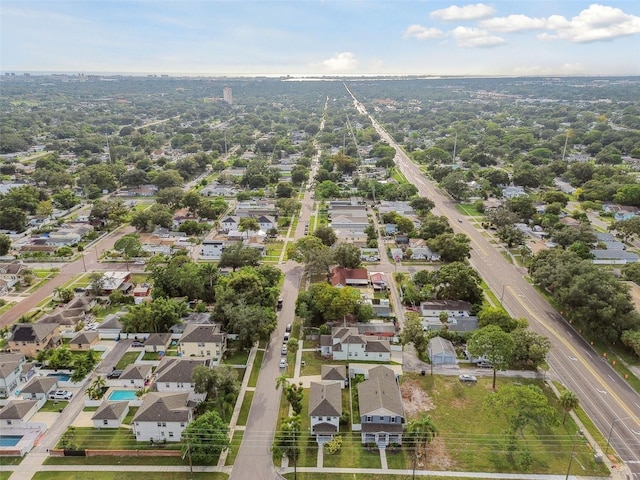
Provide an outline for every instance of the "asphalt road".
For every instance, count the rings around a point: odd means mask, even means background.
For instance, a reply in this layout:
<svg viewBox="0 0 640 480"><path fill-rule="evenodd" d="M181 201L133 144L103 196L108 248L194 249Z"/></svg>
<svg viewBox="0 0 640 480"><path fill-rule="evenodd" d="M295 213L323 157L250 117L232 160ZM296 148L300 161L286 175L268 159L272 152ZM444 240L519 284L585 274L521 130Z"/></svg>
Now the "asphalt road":
<svg viewBox="0 0 640 480"><path fill-rule="evenodd" d="M606 438L610 438L611 445L630 469L634 479L640 480L640 396L611 367L608 362L597 354L523 277L524 271L508 262L496 248L472 225L462 218L451 199L437 190L371 115L371 120L383 139L396 148L396 164L407 180L418 188L420 195L431 198L435 203L434 213L463 221L452 222L454 230L463 232L470 237L473 248L470 261L491 289L503 299L503 305L512 317L527 318L532 330L549 338L552 346L548 359L552 372L570 390L578 395L581 405ZM368 115L365 108L352 94L356 106L361 113Z"/></svg>

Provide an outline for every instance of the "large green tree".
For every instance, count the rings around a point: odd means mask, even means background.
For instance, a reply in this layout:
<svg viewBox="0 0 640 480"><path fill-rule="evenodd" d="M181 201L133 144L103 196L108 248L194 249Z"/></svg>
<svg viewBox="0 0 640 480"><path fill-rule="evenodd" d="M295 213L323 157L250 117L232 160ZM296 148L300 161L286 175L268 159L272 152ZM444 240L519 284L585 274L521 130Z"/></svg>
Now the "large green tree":
<svg viewBox="0 0 640 480"><path fill-rule="evenodd" d="M505 370L509 366L514 350L514 340L509 334L505 332L497 325L489 325L478 330L472 335L467 344L467 349L472 357L482 358L491 363L493 367L493 388L495 391L496 385L496 374L497 370Z"/></svg>
<svg viewBox="0 0 640 480"><path fill-rule="evenodd" d="M220 454L230 446L229 431L228 426L222 419L217 412L213 411L202 415L188 425L182 433L182 453L199 463L210 464L217 460Z"/></svg>

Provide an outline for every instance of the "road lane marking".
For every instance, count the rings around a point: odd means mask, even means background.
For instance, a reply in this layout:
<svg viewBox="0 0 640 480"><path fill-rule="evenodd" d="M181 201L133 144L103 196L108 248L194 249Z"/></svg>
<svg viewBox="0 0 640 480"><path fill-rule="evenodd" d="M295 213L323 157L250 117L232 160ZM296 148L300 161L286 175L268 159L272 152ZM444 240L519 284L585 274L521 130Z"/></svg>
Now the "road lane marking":
<svg viewBox="0 0 640 480"><path fill-rule="evenodd" d="M591 366L574 347L562 336L545 320L541 320L539 316L532 311L528 304L517 298L518 301L521 305L529 314L533 318L543 327L555 336L557 340L561 342L573 355L579 359L582 365L600 384L605 389L605 393L608 392L619 407L622 410L630 417L632 417L635 423L640 427L640 421L635 414L608 385L604 380Z"/></svg>

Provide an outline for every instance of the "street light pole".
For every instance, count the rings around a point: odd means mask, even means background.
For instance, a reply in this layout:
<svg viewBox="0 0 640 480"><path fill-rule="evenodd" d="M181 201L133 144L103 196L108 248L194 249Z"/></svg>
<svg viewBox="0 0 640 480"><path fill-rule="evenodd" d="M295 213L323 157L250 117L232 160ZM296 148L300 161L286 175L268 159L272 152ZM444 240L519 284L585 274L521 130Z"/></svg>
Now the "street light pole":
<svg viewBox="0 0 640 480"><path fill-rule="evenodd" d="M573 444L571 452L568 466L565 478L565 480L568 480L573 460L575 450L576 446L576 442L577 436L580 433L576 433L573 438Z"/></svg>
<svg viewBox="0 0 640 480"><path fill-rule="evenodd" d="M608 453L609 448L610 444L610 440L612 436L613 431L616 421L620 419L617 417L613 419L610 430L608 435L607 440L605 451L605 455L609 454Z"/></svg>

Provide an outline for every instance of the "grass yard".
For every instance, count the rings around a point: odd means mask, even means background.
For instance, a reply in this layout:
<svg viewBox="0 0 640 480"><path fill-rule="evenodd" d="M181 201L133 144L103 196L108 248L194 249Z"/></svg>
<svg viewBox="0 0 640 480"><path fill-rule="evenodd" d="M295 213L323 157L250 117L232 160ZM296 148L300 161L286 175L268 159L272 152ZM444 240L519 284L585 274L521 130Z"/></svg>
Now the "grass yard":
<svg viewBox="0 0 640 480"><path fill-rule="evenodd" d="M40 408L39 412L58 412L63 409L68 405L68 401L61 401L47 400L44 405Z"/></svg>
<svg viewBox="0 0 640 480"><path fill-rule="evenodd" d="M245 426L246 425L251 406L253 400L254 392L252 391L246 391L243 400L237 421L237 425Z"/></svg>
<svg viewBox="0 0 640 480"><path fill-rule="evenodd" d="M226 354L227 353L231 354L225 357L222 363L229 365L246 365L249 354L249 351L245 350L227 350Z"/></svg>
<svg viewBox="0 0 640 480"><path fill-rule="evenodd" d="M3 456L1 461L0 463L5 466L14 465L19 465L25 457L17 456Z"/></svg>
<svg viewBox="0 0 640 480"><path fill-rule="evenodd" d="M138 351L135 351L131 352L126 352L123 356L118 362L115 368L121 370L122 370L127 366L134 363L140 354L140 352Z"/></svg>
<svg viewBox="0 0 640 480"><path fill-rule="evenodd" d="M85 406L82 411L85 412L93 412L97 411L99 407L97 406Z"/></svg>
<svg viewBox="0 0 640 480"><path fill-rule="evenodd" d="M477 210L473 204L456 204L455 208L458 211L462 214L466 216L479 217L483 217L484 215L483 213Z"/></svg>
<svg viewBox="0 0 640 480"><path fill-rule="evenodd" d="M231 441L231 444L225 463L226 466L230 466L234 464L236 458L242 441L244 432L242 431L234 431Z"/></svg>
<svg viewBox="0 0 640 480"><path fill-rule="evenodd" d="M367 450L361 443L361 436L356 432L343 434L343 444L339 452L333 455L325 454L323 460L323 467L348 468L356 467L365 468L381 468L381 461L379 452L377 448L371 451Z"/></svg>
<svg viewBox="0 0 640 480"><path fill-rule="evenodd" d="M248 383L248 387L255 387L256 385L264 355L264 350L258 350L255 357L250 377Z"/></svg>
<svg viewBox="0 0 640 480"><path fill-rule="evenodd" d="M11 476L13 472L11 471L4 471L0 472L0 480L8 480L10 476Z"/></svg>
<svg viewBox="0 0 640 480"><path fill-rule="evenodd" d="M331 476L332 480L354 480L355 477L358 480L406 480L409 478L405 475L381 474L357 474L357 477L352 474L343 473L339 474L332 473ZM306 473L298 472L296 477L293 473L289 473L283 476L289 480L296 478L299 480L326 480L328 474L320 472ZM434 476L429 476L427 480L466 480L470 477ZM501 480L516 480L515 476L514 478L501 478ZM389 453L387 456L389 462ZM419 477L423 479L428 477Z"/></svg>
<svg viewBox="0 0 640 480"><path fill-rule="evenodd" d="M131 276L131 282L134 283L138 284L143 283L149 283L149 279L150 275L145 273L132 273Z"/></svg>
<svg viewBox="0 0 640 480"><path fill-rule="evenodd" d="M343 364L345 365L349 362L341 361L333 361L323 358L318 352L304 351L302 353L302 361L304 362L304 366L301 367L301 376L316 375L321 375L321 366L330 364L335 365Z"/></svg>
<svg viewBox="0 0 640 480"><path fill-rule="evenodd" d="M410 381L419 386L428 394L435 407L428 411L440 433L432 448L431 454L427 453L427 458L437 458L438 462L428 462L424 467L432 470L455 469L468 471L507 472L521 471L504 450L504 433L508 427L508 421L504 416L486 411L483 406L484 399L492 393L491 378L479 378L477 385L471 387L460 383L456 377L432 376L421 376L407 373L403 378L403 383ZM517 379L498 379L498 388L508 383L519 384L535 384L541 388L557 412L558 424L535 428L526 426L525 434L532 460L529 472L540 474L560 474L566 471L578 426L567 416L566 426L560 424L563 412L550 388L537 380ZM574 466L571 473L583 475L608 475L606 466L594 462L592 449L583 438L579 437L576 442ZM403 468L411 468L410 463Z"/></svg>
<svg viewBox="0 0 640 480"><path fill-rule="evenodd" d="M127 414L123 420L123 424L130 425L132 421L132 420L136 413L139 407L129 407L129 410Z"/></svg>
<svg viewBox="0 0 640 480"><path fill-rule="evenodd" d="M45 459L44 464L49 465L138 465L186 466L188 466L188 460L180 457L150 457L128 456L121 457L105 456L95 456L93 457L49 457Z"/></svg>
<svg viewBox="0 0 640 480"><path fill-rule="evenodd" d="M228 478L227 474L218 472L206 473L174 472L103 472L69 471L65 472L55 471L48 471L46 472L37 472L32 478L32 480L132 480L165 480L192 479L223 480Z"/></svg>

